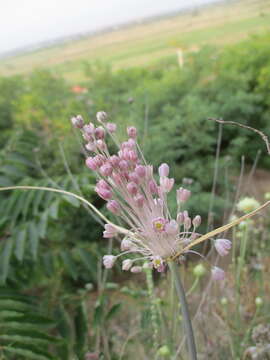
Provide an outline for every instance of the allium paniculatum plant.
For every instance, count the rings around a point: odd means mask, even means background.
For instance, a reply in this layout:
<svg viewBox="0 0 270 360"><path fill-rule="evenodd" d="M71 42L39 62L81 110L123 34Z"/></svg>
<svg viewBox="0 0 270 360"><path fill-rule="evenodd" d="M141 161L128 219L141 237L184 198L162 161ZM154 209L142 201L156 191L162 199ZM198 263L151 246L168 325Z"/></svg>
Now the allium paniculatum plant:
<svg viewBox="0 0 270 360"><path fill-rule="evenodd" d="M107 114L100 111L97 115L98 127L92 123L84 124L83 118L79 115L71 119L74 126L80 129L86 143L85 147L89 154L86 160L86 166L96 173L97 181L95 190L99 196L107 202L107 209L120 218L129 230L121 243L121 252L118 256L110 255L105 255L102 262L106 268L112 268L115 262L120 256L126 257L122 262L122 270L140 273L142 269L141 262L145 266L152 267L161 273L165 270L167 262L179 254L184 255L192 250L183 251L186 246L200 236L197 230L201 223L201 218L198 214L192 219L187 211L182 208L191 195L190 191L181 187L176 190L177 212L176 216L172 215L168 206L167 197L174 187L175 179L169 177L170 168L165 162L158 167L158 182L154 176L153 166L147 163L137 141L137 129L132 126L127 128L128 139L121 143L117 140L116 132L117 128L116 124L107 121ZM218 239L213 242L219 255L227 255L231 247L231 242L226 239ZM107 223L103 235L106 239L118 235L120 229L111 223ZM213 279L220 280L224 279L224 271L214 266L212 270ZM110 153L106 138L109 135L119 150L114 154Z"/></svg>

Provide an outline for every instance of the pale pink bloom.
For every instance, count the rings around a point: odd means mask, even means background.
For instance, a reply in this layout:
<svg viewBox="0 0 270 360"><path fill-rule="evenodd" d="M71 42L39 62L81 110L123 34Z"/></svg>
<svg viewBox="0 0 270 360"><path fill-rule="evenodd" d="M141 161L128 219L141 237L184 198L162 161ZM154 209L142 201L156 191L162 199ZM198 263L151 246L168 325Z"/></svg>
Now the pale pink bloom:
<svg viewBox="0 0 270 360"><path fill-rule="evenodd" d="M159 176L162 177L168 177L169 173L169 168L168 164L164 163L162 164L161 164L158 170L159 172Z"/></svg>
<svg viewBox="0 0 270 360"><path fill-rule="evenodd" d="M106 177L111 175L113 170L113 167L108 163L106 163L100 167L100 171L101 175L106 176Z"/></svg>
<svg viewBox="0 0 270 360"><path fill-rule="evenodd" d="M200 226L201 222L201 217L202 216L199 215L195 216L192 222L192 223L195 228L199 226Z"/></svg>
<svg viewBox="0 0 270 360"><path fill-rule="evenodd" d="M178 223L174 220L171 220L170 222L165 225L165 230L167 233L168 234L173 235L177 235L179 231L179 227Z"/></svg>
<svg viewBox="0 0 270 360"><path fill-rule="evenodd" d="M98 187L95 188L95 189L97 193L102 199L107 200L111 199L112 197L112 191L110 190Z"/></svg>
<svg viewBox="0 0 270 360"><path fill-rule="evenodd" d="M77 115L77 116L71 118L71 121L73 125L74 126L78 128L82 128L84 124L84 121L82 116L81 115Z"/></svg>
<svg viewBox="0 0 270 360"><path fill-rule="evenodd" d="M129 270L133 273L140 273L142 271L142 267L140 266L134 266Z"/></svg>
<svg viewBox="0 0 270 360"><path fill-rule="evenodd" d="M177 190L177 201L178 203L182 203L186 202L189 198L191 194L192 193L188 190L181 187Z"/></svg>
<svg viewBox="0 0 270 360"><path fill-rule="evenodd" d="M130 270L131 266L132 268L133 261L131 259L127 259L123 261L122 264L122 270L126 271Z"/></svg>
<svg viewBox="0 0 270 360"><path fill-rule="evenodd" d="M88 151L95 151L96 149L96 143L94 142L90 143L92 142L90 142L86 144L85 147Z"/></svg>
<svg viewBox="0 0 270 360"><path fill-rule="evenodd" d="M119 203L117 201L113 200L112 200L108 202L107 205L107 209L112 212L112 213L117 214L119 213L121 209Z"/></svg>
<svg viewBox="0 0 270 360"><path fill-rule="evenodd" d="M96 115L97 121L102 123L106 121L108 117L107 113L103 111L99 111Z"/></svg>
<svg viewBox="0 0 270 360"><path fill-rule="evenodd" d="M127 133L129 137L135 139L137 135L137 129L133 126L131 126L127 128Z"/></svg>
<svg viewBox="0 0 270 360"><path fill-rule="evenodd" d="M216 249L216 250L220 256L225 256L229 254L229 250L231 249L231 241L227 239L216 239L214 245Z"/></svg>
<svg viewBox="0 0 270 360"><path fill-rule="evenodd" d="M110 123L110 122L106 124L106 126L107 130L111 133L114 133L116 131L117 127L118 126L114 123Z"/></svg>
<svg viewBox="0 0 270 360"><path fill-rule="evenodd" d="M127 185L127 191L132 195L136 195L138 191L138 187L136 183L132 182L129 182Z"/></svg>
<svg viewBox="0 0 270 360"><path fill-rule="evenodd" d="M123 239L121 243L121 251L127 251L131 249L133 244L132 241L131 241L128 239Z"/></svg>
<svg viewBox="0 0 270 360"><path fill-rule="evenodd" d="M108 269L112 268L116 260L116 256L110 255L106 255L104 256L103 257L103 263L104 267Z"/></svg>
<svg viewBox="0 0 270 360"><path fill-rule="evenodd" d="M138 176L138 177L142 178L145 177L146 173L146 171L145 166L141 165L137 165L135 169L135 171Z"/></svg>
<svg viewBox="0 0 270 360"><path fill-rule="evenodd" d="M95 128L94 124L92 123L91 123L84 125L83 128L84 133L91 136L92 135L94 134Z"/></svg>
<svg viewBox="0 0 270 360"><path fill-rule="evenodd" d="M95 130L94 134L96 139L104 139L105 135L105 132L103 128L101 127L97 127Z"/></svg>
<svg viewBox="0 0 270 360"><path fill-rule="evenodd" d="M96 145L99 150L104 151L106 149L106 145L104 141L100 139L96 141Z"/></svg>
<svg viewBox="0 0 270 360"><path fill-rule="evenodd" d="M167 193L171 191L173 187L174 183L174 179L172 178L170 179L166 177L161 177L160 180L160 187L162 191L163 192Z"/></svg>
<svg viewBox="0 0 270 360"><path fill-rule="evenodd" d="M103 237L106 238L110 238L115 237L118 233L117 229L112 225L110 224L106 224L104 225L105 231L103 233Z"/></svg>
<svg viewBox="0 0 270 360"><path fill-rule="evenodd" d="M86 166L92 170L94 171L98 169L98 164L94 158L90 157L89 156L86 160Z"/></svg>
<svg viewBox="0 0 270 360"><path fill-rule="evenodd" d="M117 167L120 161L120 158L118 156L114 155L109 157L109 162L110 162L112 166Z"/></svg>
<svg viewBox="0 0 270 360"><path fill-rule="evenodd" d="M212 267L211 271L212 279L215 281L221 281L225 279L225 272L220 268L216 266Z"/></svg>
<svg viewBox="0 0 270 360"><path fill-rule="evenodd" d="M179 212L177 215L177 221L179 225L182 225L184 222L185 217L183 212Z"/></svg>

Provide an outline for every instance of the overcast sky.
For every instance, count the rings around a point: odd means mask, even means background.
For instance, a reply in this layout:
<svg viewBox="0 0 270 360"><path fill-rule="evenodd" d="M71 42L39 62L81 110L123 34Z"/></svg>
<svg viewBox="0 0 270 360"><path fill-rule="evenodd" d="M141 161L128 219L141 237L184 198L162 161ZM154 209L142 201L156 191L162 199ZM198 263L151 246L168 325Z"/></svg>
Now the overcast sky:
<svg viewBox="0 0 270 360"><path fill-rule="evenodd" d="M130 21L138 18L147 17L179 9L213 1L214 0L74 0L0 0L0 53L35 44L40 42L78 33L88 31L98 30L108 26Z"/></svg>

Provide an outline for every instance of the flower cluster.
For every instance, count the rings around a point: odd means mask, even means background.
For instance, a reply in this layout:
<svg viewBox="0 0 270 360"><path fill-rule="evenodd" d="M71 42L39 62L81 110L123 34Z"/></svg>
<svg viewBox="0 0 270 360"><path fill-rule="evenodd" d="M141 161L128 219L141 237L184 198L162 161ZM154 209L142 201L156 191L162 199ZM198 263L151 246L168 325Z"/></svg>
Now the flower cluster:
<svg viewBox="0 0 270 360"><path fill-rule="evenodd" d="M128 139L120 144L115 134L117 127L115 123L108 122L108 115L104 112L97 112L98 127L92 123L84 124L83 118L79 115L71 119L73 125L81 130L83 138L86 142L85 147L91 155L86 158L86 166L96 173L97 179L95 190L99 196L107 202L107 209L115 215L122 219L129 229L121 243L121 252L118 256L110 255L105 255L103 261L105 268L111 268L120 255L138 254L138 258L128 257L122 263L122 270L140 273L143 267L136 264L141 260L145 266L153 267L160 272L164 271L168 259L175 256L200 235L197 230L201 223L201 218L198 214L192 219L187 211L182 208L191 195L190 191L181 187L176 190L177 214L175 218L171 215L167 201L167 197L174 187L174 178L169 177L170 169L167 163L161 164L158 169L158 176L154 176L153 166L147 164L137 141L137 129L132 126L127 128ZM222 256L227 254L231 246L231 241L224 239L217 239L215 243L216 250ZM104 238L110 238L118 235L119 228L111 223L105 225ZM106 138L109 135L117 148L117 152L113 154L110 152ZM211 271L218 280L222 278L222 270L215 267Z"/></svg>

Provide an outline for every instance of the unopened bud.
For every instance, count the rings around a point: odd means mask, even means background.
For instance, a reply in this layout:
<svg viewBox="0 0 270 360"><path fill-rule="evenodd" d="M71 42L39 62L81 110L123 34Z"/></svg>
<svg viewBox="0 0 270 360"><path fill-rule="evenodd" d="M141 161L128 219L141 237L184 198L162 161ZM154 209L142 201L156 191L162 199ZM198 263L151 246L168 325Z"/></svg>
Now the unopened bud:
<svg viewBox="0 0 270 360"><path fill-rule="evenodd" d="M107 113L103 111L101 111L96 114L97 121L102 123L106 121L108 117Z"/></svg>

